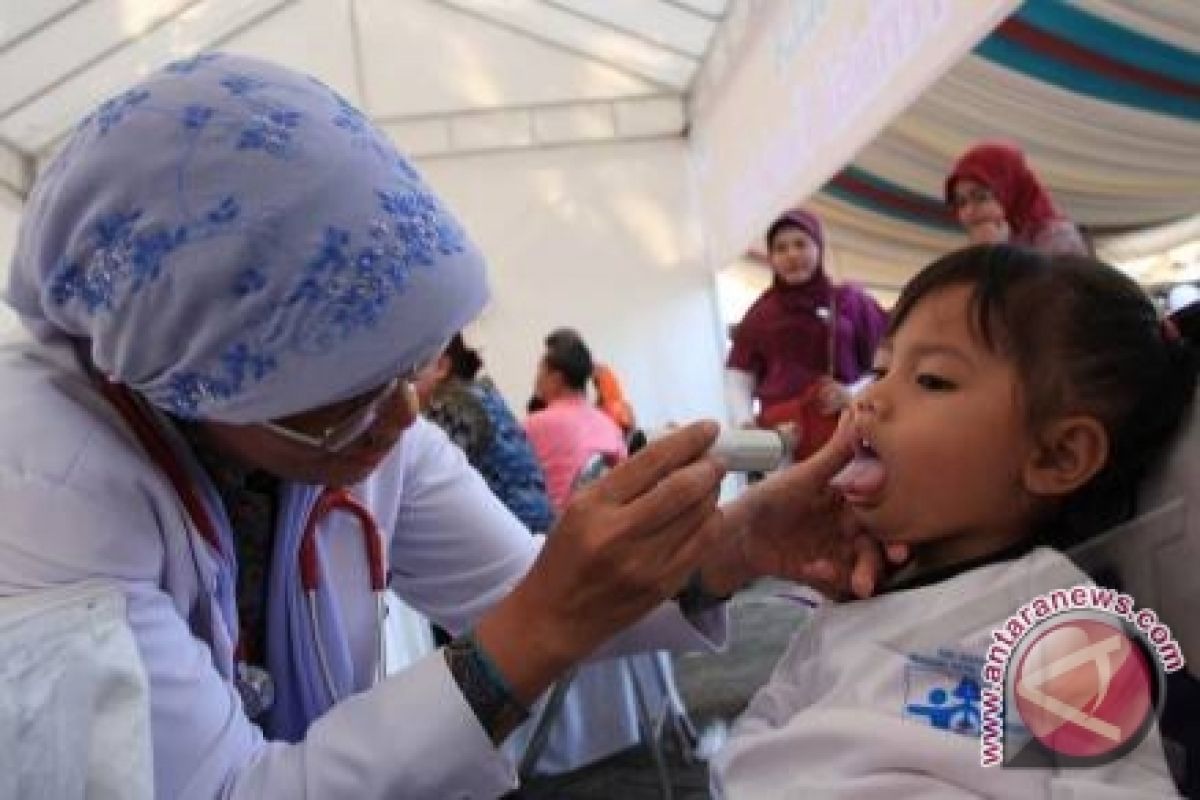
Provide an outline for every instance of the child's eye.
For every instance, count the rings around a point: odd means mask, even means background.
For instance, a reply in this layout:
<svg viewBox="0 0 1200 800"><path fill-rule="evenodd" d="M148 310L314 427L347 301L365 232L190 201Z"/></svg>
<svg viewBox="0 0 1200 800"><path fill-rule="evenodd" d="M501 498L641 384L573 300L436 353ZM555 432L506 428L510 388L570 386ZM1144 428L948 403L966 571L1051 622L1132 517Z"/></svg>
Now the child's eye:
<svg viewBox="0 0 1200 800"><path fill-rule="evenodd" d="M928 373L921 373L916 376L917 384L928 391L943 392L953 391L956 387L954 383L939 376Z"/></svg>
<svg viewBox="0 0 1200 800"><path fill-rule="evenodd" d="M873 381L881 380L887 373L886 367L880 366L872 366L867 372Z"/></svg>

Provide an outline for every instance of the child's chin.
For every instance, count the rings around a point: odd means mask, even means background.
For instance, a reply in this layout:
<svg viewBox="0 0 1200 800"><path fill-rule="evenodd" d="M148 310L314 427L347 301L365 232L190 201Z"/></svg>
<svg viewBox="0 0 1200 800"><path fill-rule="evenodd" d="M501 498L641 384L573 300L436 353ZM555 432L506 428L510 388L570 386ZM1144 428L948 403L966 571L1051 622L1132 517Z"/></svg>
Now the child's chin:
<svg viewBox="0 0 1200 800"><path fill-rule="evenodd" d="M859 520L868 534L883 544L914 544L920 539L912 531L894 521L889 521L884 513L877 509L865 511L858 515Z"/></svg>
<svg viewBox="0 0 1200 800"><path fill-rule="evenodd" d="M882 541L890 543L902 540L896 538L899 528L893 523L889 523L886 513L879 505L858 504L849 506L850 510L858 524L871 536Z"/></svg>

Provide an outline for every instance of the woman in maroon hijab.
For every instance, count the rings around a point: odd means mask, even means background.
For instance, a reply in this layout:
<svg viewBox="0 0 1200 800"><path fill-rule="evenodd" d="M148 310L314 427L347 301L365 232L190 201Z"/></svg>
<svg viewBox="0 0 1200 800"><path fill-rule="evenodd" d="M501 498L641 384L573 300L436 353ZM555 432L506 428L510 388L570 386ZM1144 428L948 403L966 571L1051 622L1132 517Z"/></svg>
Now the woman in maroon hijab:
<svg viewBox="0 0 1200 800"><path fill-rule="evenodd" d="M886 314L872 298L853 285L834 286L825 272L823 230L817 217L800 208L781 215L766 233L769 258L774 275L773 284L757 300L734 330L732 348L726 364L727 391L736 424L776 427L794 422L798 427L798 457L810 452L832 429L847 397L845 386L856 381L871 367L874 351L886 328ZM759 414L753 415L752 398L759 401Z"/></svg>
<svg viewBox="0 0 1200 800"><path fill-rule="evenodd" d="M998 143L980 143L960 157L945 182L945 198L973 244L1005 242L1024 246L1050 254L1088 254L1088 249L1077 228L1055 205L1050 196L1028 165L1022 152L1014 146Z"/></svg>

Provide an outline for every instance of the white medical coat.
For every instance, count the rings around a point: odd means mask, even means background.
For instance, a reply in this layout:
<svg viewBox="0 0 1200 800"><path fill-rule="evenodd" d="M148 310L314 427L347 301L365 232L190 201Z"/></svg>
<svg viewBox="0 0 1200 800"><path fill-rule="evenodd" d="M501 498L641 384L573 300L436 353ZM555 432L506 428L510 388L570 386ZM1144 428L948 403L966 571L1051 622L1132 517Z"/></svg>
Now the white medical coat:
<svg viewBox="0 0 1200 800"><path fill-rule="evenodd" d="M794 639L770 679L735 725L728 743L711 765L713 796L741 800L795 800L799 798L885 799L986 797L1031 800L1038 798L1147 798L1177 797L1156 729L1129 755L1107 766L1085 769L1039 770L981 767L978 730L967 734L937 728L922 710L936 688L950 695L963 676L978 678L991 632L1038 593L1088 582L1087 577L1056 551L1039 549L1020 559L984 566L940 583L819 610Z"/></svg>
<svg viewBox="0 0 1200 800"><path fill-rule="evenodd" d="M116 582L125 593L129 620L149 680L155 792L162 798L490 798L514 788L514 771L480 727L438 652L343 702L313 724L301 744L268 742L244 714L231 678L234 648L213 597L216 575L213 555L198 535L167 479L148 461L134 437L87 381L70 346L37 344L25 340L0 346L0 594L11 596L96 577ZM372 510L385 536L393 587L407 604L454 632L465 629L525 575L541 544L495 498L455 446L436 427L419 420L376 473L352 492ZM349 637L359 688L369 686L374 651L375 613L359 531L347 515L330 515L320 529L328 554L324 565ZM691 625L668 603L596 654L705 647L724 636L724 614L713 612Z"/></svg>
<svg viewBox="0 0 1200 800"><path fill-rule="evenodd" d="M153 795L147 683L132 632L127 624L124 595L102 582L86 582L0 599L0 753L4 753L0 779L0 800L88 798L92 800L149 800Z"/></svg>

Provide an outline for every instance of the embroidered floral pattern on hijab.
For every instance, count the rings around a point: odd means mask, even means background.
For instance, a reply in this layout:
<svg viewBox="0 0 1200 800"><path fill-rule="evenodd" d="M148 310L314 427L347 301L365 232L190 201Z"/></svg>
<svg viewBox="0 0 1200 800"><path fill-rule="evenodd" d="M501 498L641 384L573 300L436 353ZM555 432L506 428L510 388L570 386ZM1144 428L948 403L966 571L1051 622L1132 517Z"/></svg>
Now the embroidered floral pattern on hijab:
<svg viewBox="0 0 1200 800"><path fill-rule="evenodd" d="M254 423L343 399L385 382L418 361L476 314L487 296L481 259L461 229L381 132L349 102L315 79L245 57L206 54L173 64L98 108L79 127L33 191L8 298L35 333L85 339L95 366L174 414Z"/></svg>

